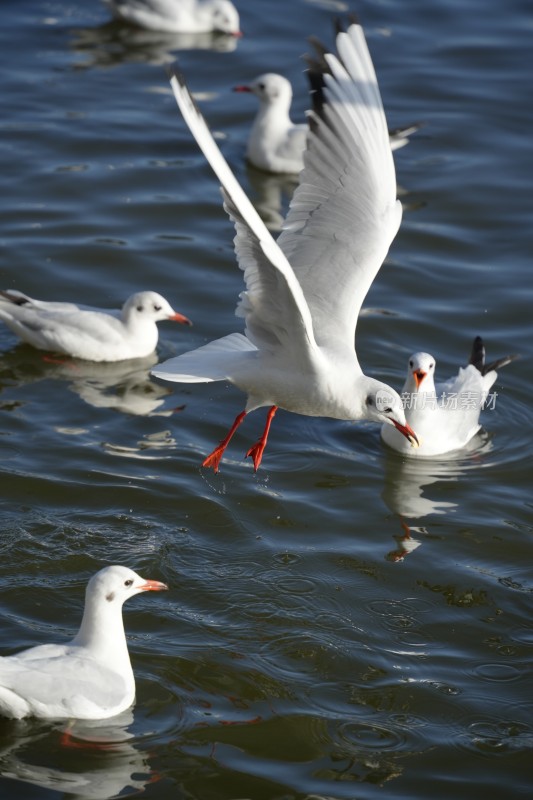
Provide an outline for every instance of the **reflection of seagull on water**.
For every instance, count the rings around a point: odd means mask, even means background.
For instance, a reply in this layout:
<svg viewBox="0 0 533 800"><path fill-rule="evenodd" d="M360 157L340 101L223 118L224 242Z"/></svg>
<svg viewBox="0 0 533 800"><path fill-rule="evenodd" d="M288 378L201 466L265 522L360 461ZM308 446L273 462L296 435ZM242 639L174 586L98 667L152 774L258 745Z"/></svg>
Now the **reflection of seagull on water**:
<svg viewBox="0 0 533 800"><path fill-rule="evenodd" d="M164 402L172 396L172 390L150 378L149 371L158 361L158 355L154 353L142 359L135 359L116 362L95 362L59 358L43 357L31 350L25 344L21 344L0 356L0 374L9 374L10 378L9 387L22 386L44 380L57 380L66 383L69 390L78 395L83 401L96 408L108 408L121 413L139 416L170 416L183 409L183 405L170 407ZM7 389L5 384L0 388Z"/></svg>
<svg viewBox="0 0 533 800"><path fill-rule="evenodd" d="M480 429L479 419L481 411L485 405L490 390L497 378L496 370L511 362L516 356L506 356L488 364L485 363L485 350L482 339L478 336L474 341L469 364L460 370L456 376L440 384L434 384L435 360L430 354L422 352L413 354L409 360L406 380L402 392L407 422L416 430L421 445L415 452L404 444L404 439L388 426L382 426L381 437L391 447L407 456L433 457L463 448Z"/></svg>
<svg viewBox="0 0 533 800"><path fill-rule="evenodd" d="M288 206L298 182L297 176L293 174L278 174L268 173L257 169L250 164L247 164L246 174L253 194L253 203L268 229L273 232L278 232L282 230Z"/></svg>
<svg viewBox="0 0 533 800"><path fill-rule="evenodd" d="M70 723L67 729L72 743L68 746L58 747L58 730L47 728L44 732L36 726L17 724L15 736L11 736L6 744L0 740L0 775L5 778L29 784L84 800L101 800L140 792L155 779L145 754L133 744L134 735L126 729L134 721L131 712L125 712L109 721L92 721L90 728L88 721ZM72 747L76 748L74 765ZM96 763L94 754L100 754Z"/></svg>
<svg viewBox="0 0 533 800"><path fill-rule="evenodd" d="M397 519L401 532L393 536L397 543L396 548L387 554L387 559L399 562L419 547L424 540L418 535L427 536L430 529L430 517L447 515L454 512L458 506L455 486L469 470L479 468L480 464L479 458L491 449L490 441L486 441L481 448L479 441L472 440L463 450L460 459L446 455L432 459L406 459L389 450L382 451L385 461L382 498L387 506ZM424 526L419 524L424 518Z"/></svg>
<svg viewBox="0 0 533 800"><path fill-rule="evenodd" d="M388 251L401 220L401 205L396 199L395 170L377 80L361 27L353 23L348 30L337 34L339 57L319 52L319 61L311 61L309 75L314 91L315 104L304 167L281 235L276 243L231 172L182 80L175 75L170 82L185 120L224 187L225 205L238 230L234 245L246 284L236 312L246 320L245 336L237 332L157 366L151 373L164 380L189 383L229 380L248 396L245 410L238 414L226 437L202 463L216 471L229 441L248 413L262 407L269 407L263 435L247 452L258 470L272 421L278 407L294 413L345 420L368 420L394 426L415 445L417 436L407 424L399 395L386 385L363 374L354 348L355 330L361 305Z"/></svg>
<svg viewBox="0 0 533 800"><path fill-rule="evenodd" d="M129 361L111 365L95 364L90 371L85 368L86 361L64 367L60 376L69 380L69 388L90 405L97 408L109 408L121 413L139 416L170 416L184 407L163 408L166 399L172 394L171 390L149 378L149 370L158 362L155 354L145 359ZM58 374L56 366L54 376Z"/></svg>
<svg viewBox="0 0 533 800"><path fill-rule="evenodd" d="M292 88L290 83L284 76L274 73L266 73L258 77L249 84L234 87L234 91L252 93L258 98L260 105L249 136L246 153L247 158L254 167L273 173L298 173L304 168L304 154L306 147L306 140L309 129L307 123L293 123L290 117L290 109L292 98ZM418 123L408 127L389 132L391 149L395 150L408 143L408 137L420 127Z"/></svg>
<svg viewBox="0 0 533 800"><path fill-rule="evenodd" d="M397 549L390 551L387 555L387 559L396 562L403 561L411 553L421 546L422 542L416 539L412 536L411 529L403 520L401 523L403 531L402 535L398 534L393 536L397 543ZM424 529L418 528L421 531L426 532Z"/></svg>
<svg viewBox="0 0 533 800"><path fill-rule="evenodd" d="M419 519L433 514L440 515L447 514L456 508L457 504L450 501L448 495L438 494L428 491L428 487L443 489L446 483L457 482L466 469L456 460L442 460L431 462L419 460L400 461L399 457L392 453L385 453L385 470L382 497L389 509L402 518L411 519Z"/></svg>
<svg viewBox="0 0 533 800"><path fill-rule="evenodd" d="M71 35L70 48L81 57L76 64L76 69L101 68L108 68L121 65L129 62L156 65L170 64L176 60L175 51L200 50L211 50L215 52L233 52L237 46L238 39L231 35L213 32L203 33L176 33L157 31L149 31L113 21L97 27L78 28L70 31Z"/></svg>

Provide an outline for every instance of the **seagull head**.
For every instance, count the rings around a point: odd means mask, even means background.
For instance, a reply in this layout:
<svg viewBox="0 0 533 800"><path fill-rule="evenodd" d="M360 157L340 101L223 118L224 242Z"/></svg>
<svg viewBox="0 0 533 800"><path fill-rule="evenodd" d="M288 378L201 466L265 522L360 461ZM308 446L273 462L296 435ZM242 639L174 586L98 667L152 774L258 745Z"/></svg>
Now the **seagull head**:
<svg viewBox="0 0 533 800"><path fill-rule="evenodd" d="M249 92L255 94L258 98L260 103L268 105L275 104L283 104L289 109L292 98L292 87L290 83L286 78L279 74L273 73L266 73L257 77L253 82L248 85L243 85L235 86L233 91L240 92Z"/></svg>
<svg viewBox="0 0 533 800"><path fill-rule="evenodd" d="M145 320L156 322L164 320L169 320L178 322L182 324L191 325L191 321L183 315L174 311L168 302L158 293L151 291L139 292L129 297L125 303L122 310L122 318L125 324L139 322Z"/></svg>
<svg viewBox="0 0 533 800"><path fill-rule="evenodd" d="M411 355L409 359L406 383L403 390L411 393L416 391L429 392L435 392L434 382L435 360L433 356L424 352L418 352Z"/></svg>
<svg viewBox="0 0 533 800"><path fill-rule="evenodd" d="M158 581L144 579L132 570L126 567L116 565L103 568L91 578L88 584L86 593L87 599L105 604L117 604L121 607L128 598L145 591L159 591L168 589L167 585Z"/></svg>
<svg viewBox="0 0 533 800"><path fill-rule="evenodd" d="M214 29L217 31L239 37L241 36L239 15L234 5L228 0L213 0L209 5Z"/></svg>
<svg viewBox="0 0 533 800"><path fill-rule="evenodd" d="M401 398L396 392L385 384L368 378L364 402L365 406L365 418L374 422L393 425L401 434L407 438L412 447L419 447L419 441L416 434L407 422Z"/></svg>

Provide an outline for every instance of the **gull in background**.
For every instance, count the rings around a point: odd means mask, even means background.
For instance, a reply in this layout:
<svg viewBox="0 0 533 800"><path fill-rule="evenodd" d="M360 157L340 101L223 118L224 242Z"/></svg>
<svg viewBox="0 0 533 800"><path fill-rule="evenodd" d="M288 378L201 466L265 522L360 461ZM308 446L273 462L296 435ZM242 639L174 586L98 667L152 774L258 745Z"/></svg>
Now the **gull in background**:
<svg viewBox="0 0 533 800"><path fill-rule="evenodd" d="M259 109L253 123L247 144L246 157L251 164L259 169L273 173L298 173L304 168L304 154L309 127L307 123L293 123L290 117L290 108L293 94L290 82L284 76L274 73L264 73L248 85L241 85L234 87L233 91L253 93L259 100ZM409 136L419 128L421 123L416 123L408 127L389 131L390 147L395 150L407 144Z"/></svg>
<svg viewBox="0 0 533 800"><path fill-rule="evenodd" d="M43 719L105 719L121 713L133 704L135 696L135 682L128 651L122 616L122 605L128 598L145 591L159 591L169 589L164 583L143 579L132 570L122 566L110 566L102 569L92 577L87 585L83 617L79 631L71 641L64 644L44 644L29 648L17 654L0 657L0 715L13 719L20 719L31 716Z"/></svg>
<svg viewBox="0 0 533 800"><path fill-rule="evenodd" d="M128 298L120 310L98 309L71 303L36 300L18 291L4 289L0 294L0 320L22 340L36 348L95 362L110 362L145 357L154 352L158 342L157 321L169 320L188 325L192 324L188 318L176 312L160 294L150 291L138 292Z"/></svg>
<svg viewBox="0 0 533 800"><path fill-rule="evenodd" d="M228 0L103 0L115 17L147 30L184 33L202 33L214 31L240 36L239 15L234 5Z"/></svg>
<svg viewBox="0 0 533 800"><path fill-rule="evenodd" d="M457 375L442 383L435 385L434 376L436 362L433 356L422 351L410 355L406 380L402 392L407 422L416 428L420 445L415 452L403 444L403 437L396 435L394 430L384 425L381 431L383 442L404 455L435 456L463 448L480 429L479 418L490 390L497 378L496 370L516 359L517 355L508 355L486 365L485 360L485 349L482 338L478 336L474 339L469 365L460 369Z"/></svg>
<svg viewBox="0 0 533 800"><path fill-rule="evenodd" d="M226 436L202 464L216 471L229 441L248 413L262 407L269 407L263 435L247 452L258 470L273 418L278 408L300 414L346 420L367 420L393 426L415 446L418 439L406 420L399 394L383 383L363 374L353 345L360 307L400 225L402 208L396 197L395 171L386 122L374 69L361 26L355 22L336 36L338 56L319 51L317 60L309 59L309 76L313 90L314 105L304 167L281 236L275 241L230 170L182 79L175 75L170 79L174 94L186 122L221 183L226 209L236 226L235 250L246 284L235 313L245 319L245 334L233 333L157 366L151 373L162 380L190 383L227 380L247 394L246 408L238 414Z"/></svg>

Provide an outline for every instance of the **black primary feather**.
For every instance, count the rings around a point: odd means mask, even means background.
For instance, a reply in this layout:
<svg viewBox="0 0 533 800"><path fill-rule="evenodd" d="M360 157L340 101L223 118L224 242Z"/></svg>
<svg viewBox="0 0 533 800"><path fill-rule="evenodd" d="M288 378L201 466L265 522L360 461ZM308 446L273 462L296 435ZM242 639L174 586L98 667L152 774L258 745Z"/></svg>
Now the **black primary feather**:
<svg viewBox="0 0 533 800"><path fill-rule="evenodd" d="M508 355L487 364L485 364L485 348L483 340L480 336L476 336L474 340L470 357L469 364L471 364L484 376L491 371L500 369L519 357L517 354Z"/></svg>

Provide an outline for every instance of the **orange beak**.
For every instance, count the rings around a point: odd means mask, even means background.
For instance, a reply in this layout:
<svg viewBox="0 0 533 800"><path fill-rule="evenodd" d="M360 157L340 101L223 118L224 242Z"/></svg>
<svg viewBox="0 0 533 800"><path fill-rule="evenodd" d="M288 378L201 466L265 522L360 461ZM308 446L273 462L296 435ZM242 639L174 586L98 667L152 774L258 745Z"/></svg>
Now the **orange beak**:
<svg viewBox="0 0 533 800"><path fill-rule="evenodd" d="M173 321L190 326L192 326L192 322L185 316L179 313L175 313L174 315L168 317L169 320Z"/></svg>
<svg viewBox="0 0 533 800"><path fill-rule="evenodd" d="M390 417L389 418L399 432L407 438L410 443L412 447L419 447L419 442L418 438L412 428L407 424L404 426L399 423L395 420Z"/></svg>
<svg viewBox="0 0 533 800"><path fill-rule="evenodd" d="M427 374L427 373L422 370L416 370L413 372L413 376L416 384L417 389L419 389L422 382L425 378Z"/></svg>
<svg viewBox="0 0 533 800"><path fill-rule="evenodd" d="M144 584L139 587L142 591L157 591L168 590L168 586L161 582L153 580L145 580Z"/></svg>

